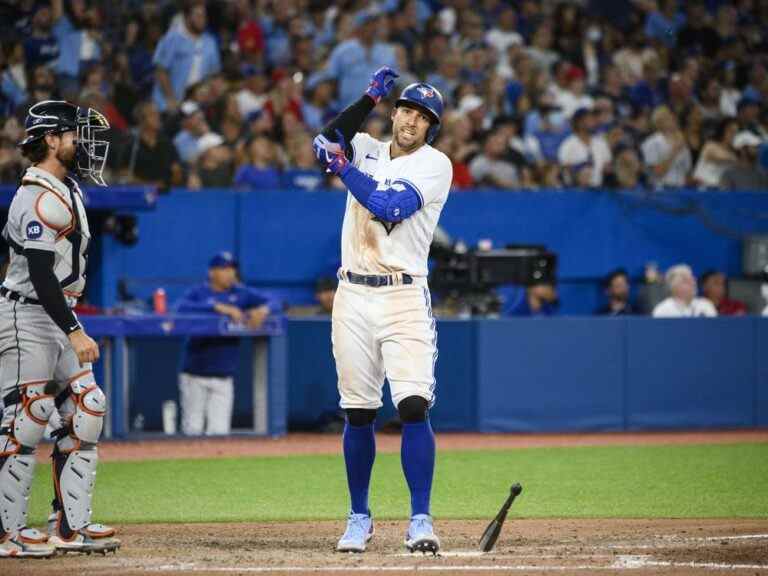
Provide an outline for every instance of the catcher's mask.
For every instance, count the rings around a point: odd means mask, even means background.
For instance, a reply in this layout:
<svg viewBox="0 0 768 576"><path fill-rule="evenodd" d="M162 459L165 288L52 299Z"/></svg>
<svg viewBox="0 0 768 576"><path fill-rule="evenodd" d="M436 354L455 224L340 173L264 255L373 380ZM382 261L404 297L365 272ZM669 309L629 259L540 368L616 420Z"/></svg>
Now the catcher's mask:
<svg viewBox="0 0 768 576"><path fill-rule="evenodd" d="M42 138L47 134L59 134L69 131L76 131L75 173L81 179L88 178L100 186L107 186L102 176L109 148L109 141L97 139L97 133L108 130L110 126L103 114L93 108L81 107L65 101L48 100L39 102L30 107L25 122L26 137L18 146L23 147Z"/></svg>

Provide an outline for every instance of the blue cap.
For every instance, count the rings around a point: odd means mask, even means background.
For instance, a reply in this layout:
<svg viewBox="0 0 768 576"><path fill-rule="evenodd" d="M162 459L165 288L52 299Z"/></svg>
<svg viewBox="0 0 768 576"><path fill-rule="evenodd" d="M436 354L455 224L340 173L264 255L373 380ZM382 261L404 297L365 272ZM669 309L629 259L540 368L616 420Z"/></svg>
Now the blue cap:
<svg viewBox="0 0 768 576"><path fill-rule="evenodd" d="M237 261L234 257L231 252L224 251L215 255L209 262L209 268L214 268L237 267L238 265Z"/></svg>

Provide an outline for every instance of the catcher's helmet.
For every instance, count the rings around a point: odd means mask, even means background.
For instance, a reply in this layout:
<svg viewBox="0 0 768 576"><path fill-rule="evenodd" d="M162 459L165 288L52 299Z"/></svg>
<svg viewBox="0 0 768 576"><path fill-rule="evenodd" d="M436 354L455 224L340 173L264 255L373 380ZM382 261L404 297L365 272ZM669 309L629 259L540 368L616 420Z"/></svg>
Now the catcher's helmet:
<svg viewBox="0 0 768 576"><path fill-rule="evenodd" d="M426 141L429 145L434 141L440 128L442 114L444 105L442 96L438 90L429 84L425 83L413 83L404 88L400 96L396 101L395 106L406 105L413 105L426 112L432 121L432 125L428 130L426 136Z"/></svg>
<svg viewBox="0 0 768 576"><path fill-rule="evenodd" d="M75 170L78 177L83 178L88 177L100 186L106 186L102 175L110 143L96 139L96 132L109 129L109 124L105 117L95 109L80 107L65 101L46 100L36 103L29 108L25 123L26 137L18 145L23 147L42 138L47 134L59 134L70 131L76 131L76 165Z"/></svg>

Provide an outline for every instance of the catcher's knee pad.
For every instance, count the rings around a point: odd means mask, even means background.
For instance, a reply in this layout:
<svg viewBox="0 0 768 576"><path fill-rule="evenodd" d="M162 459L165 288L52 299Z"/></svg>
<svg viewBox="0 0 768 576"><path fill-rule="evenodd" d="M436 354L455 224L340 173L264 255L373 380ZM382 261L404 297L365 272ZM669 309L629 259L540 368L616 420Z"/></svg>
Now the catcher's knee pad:
<svg viewBox="0 0 768 576"><path fill-rule="evenodd" d="M427 400L419 396L409 396L402 400L397 407L401 422L408 423L422 422L426 420L427 412L429 404Z"/></svg>
<svg viewBox="0 0 768 576"><path fill-rule="evenodd" d="M99 440L107 407L106 397L101 389L97 385L90 371L79 376L68 384L67 388L57 400L62 405L64 414L71 417L70 434L74 442L64 442L62 437L57 444L62 451L75 450L77 442L84 442L95 444Z"/></svg>
<svg viewBox="0 0 768 576"><path fill-rule="evenodd" d="M54 449L53 458L53 466L55 497L53 504L54 510L57 514L57 534L65 539L73 537L75 532L89 525L91 517L91 505L98 461L98 454L95 444L80 443L80 448L67 452L62 452L57 444Z"/></svg>
<svg viewBox="0 0 768 576"><path fill-rule="evenodd" d="M26 526L26 521L28 500L34 476L35 460L35 455L31 453L23 453L24 448L21 452L0 457L0 536L5 532L16 533ZM0 433L0 447L6 444L7 437Z"/></svg>
<svg viewBox="0 0 768 576"><path fill-rule="evenodd" d="M36 381L23 384L15 391L5 397L5 421L8 421L8 416L13 417L8 432L10 437L0 445L0 454L18 452L22 446L33 451L41 440L49 420L55 408L54 397L46 393L47 381Z"/></svg>

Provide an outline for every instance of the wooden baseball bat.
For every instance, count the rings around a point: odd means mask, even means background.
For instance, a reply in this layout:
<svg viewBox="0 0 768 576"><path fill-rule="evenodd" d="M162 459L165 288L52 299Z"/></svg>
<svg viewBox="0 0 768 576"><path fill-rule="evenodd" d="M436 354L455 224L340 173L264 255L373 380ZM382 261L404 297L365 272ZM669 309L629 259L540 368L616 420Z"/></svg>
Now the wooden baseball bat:
<svg viewBox="0 0 768 576"><path fill-rule="evenodd" d="M480 547L483 552L488 552L492 550L500 534L503 525L506 519L508 511L514 500L522 491L522 486L518 483L511 485L510 494L496 516L486 528L480 540Z"/></svg>

